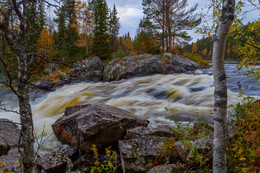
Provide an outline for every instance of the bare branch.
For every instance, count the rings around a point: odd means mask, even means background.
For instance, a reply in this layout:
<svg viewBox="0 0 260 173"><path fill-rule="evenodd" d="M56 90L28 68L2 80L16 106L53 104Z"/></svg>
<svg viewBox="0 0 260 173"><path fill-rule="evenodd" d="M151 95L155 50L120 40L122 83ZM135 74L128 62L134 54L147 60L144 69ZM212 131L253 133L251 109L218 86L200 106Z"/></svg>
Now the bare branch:
<svg viewBox="0 0 260 173"><path fill-rule="evenodd" d="M0 110L3 110L7 112L10 112L20 115L19 112L14 110L13 108L11 109L6 108L6 106L0 103Z"/></svg>
<svg viewBox="0 0 260 173"><path fill-rule="evenodd" d="M63 65L67 67L71 67L69 68L73 67L65 63L56 61L47 60L42 54L35 52L29 54L27 55L32 55L36 56L40 58L44 61L50 63L59 64Z"/></svg>
<svg viewBox="0 0 260 173"><path fill-rule="evenodd" d="M0 120L0 123L7 123L12 124L21 125L21 123L11 122L3 120Z"/></svg>

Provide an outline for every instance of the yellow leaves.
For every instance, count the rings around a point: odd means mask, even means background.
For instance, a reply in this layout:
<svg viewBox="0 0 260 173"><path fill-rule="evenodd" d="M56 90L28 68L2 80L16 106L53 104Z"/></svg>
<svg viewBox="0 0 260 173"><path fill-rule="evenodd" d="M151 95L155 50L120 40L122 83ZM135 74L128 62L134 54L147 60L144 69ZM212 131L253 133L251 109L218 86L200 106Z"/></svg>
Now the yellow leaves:
<svg viewBox="0 0 260 173"><path fill-rule="evenodd" d="M4 163L0 162L0 167L2 167L6 166Z"/></svg>
<svg viewBox="0 0 260 173"><path fill-rule="evenodd" d="M9 173L8 169L6 168L1 172L4 173Z"/></svg>
<svg viewBox="0 0 260 173"><path fill-rule="evenodd" d="M192 52L193 54L197 54L197 44L195 43L193 43L192 48Z"/></svg>
<svg viewBox="0 0 260 173"><path fill-rule="evenodd" d="M209 38L211 36L210 32L209 30L208 34Z"/></svg>
<svg viewBox="0 0 260 173"><path fill-rule="evenodd" d="M87 39L82 38L82 39L77 40L77 42L75 43L77 47L86 47L87 45Z"/></svg>
<svg viewBox="0 0 260 173"><path fill-rule="evenodd" d="M241 161L245 161L247 159L243 157L239 157L241 158L239 160Z"/></svg>
<svg viewBox="0 0 260 173"><path fill-rule="evenodd" d="M39 39L37 43L37 51L45 58L49 60L51 60L55 55L56 57L56 53L54 49L54 45L55 45L54 41L48 31L47 28L45 28L41 31ZM38 60L38 64L36 65L42 65L43 61L42 60Z"/></svg>
<svg viewBox="0 0 260 173"><path fill-rule="evenodd" d="M77 26L77 22L76 24L75 22L71 24L70 27L76 29L78 25Z"/></svg>
<svg viewBox="0 0 260 173"><path fill-rule="evenodd" d="M190 27L193 27L194 23L193 21L190 21L189 24Z"/></svg>

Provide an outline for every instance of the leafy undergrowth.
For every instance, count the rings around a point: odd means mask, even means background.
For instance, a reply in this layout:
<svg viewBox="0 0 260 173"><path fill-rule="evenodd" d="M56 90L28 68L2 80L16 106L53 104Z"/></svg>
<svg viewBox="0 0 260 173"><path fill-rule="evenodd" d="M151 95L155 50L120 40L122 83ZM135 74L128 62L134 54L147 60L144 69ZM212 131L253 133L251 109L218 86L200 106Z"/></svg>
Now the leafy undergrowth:
<svg viewBox="0 0 260 173"><path fill-rule="evenodd" d="M251 97L247 97L242 103L238 103L231 114L232 120L229 125L234 135L227 143L227 160L228 172L233 173L259 173L260 169L259 164L260 166L260 100L255 102L255 99ZM193 172L212 173L212 154L210 155L201 154L197 149L191 147L190 142L200 138L206 136L210 133L207 128L207 123L199 127L202 127L197 131L189 126L184 127L179 125L173 129L175 135L170 142L165 143L164 146L156 159L153 164L152 167L159 165L158 160L164 156L175 150L175 143L179 141L184 141L186 149L190 151L190 158L188 162L184 163L181 161L175 164L179 167L175 172L186 172L188 173Z"/></svg>
<svg viewBox="0 0 260 173"><path fill-rule="evenodd" d="M201 56L188 53L184 53L183 55L179 55L185 57L193 61L194 61L199 64L203 67L210 67L209 62L206 60L202 59L202 57Z"/></svg>
<svg viewBox="0 0 260 173"><path fill-rule="evenodd" d="M99 155L98 150L94 144L92 147L92 150L94 154L96 160L95 161L94 165L90 167L89 172L92 173L104 173L102 172L111 173L117 173L118 166L117 163L118 155L116 151L111 150L111 147L105 149L105 154L106 152L105 158L106 159L102 161L99 159Z"/></svg>
<svg viewBox="0 0 260 173"><path fill-rule="evenodd" d="M172 154L176 151L175 147L175 143L183 140L186 148L190 153L190 161L186 163L181 162L181 161L175 164L179 167L174 171L179 172L192 172L196 171L203 172L211 172L212 162L212 157L210 156L203 155L198 152L197 148L193 148L190 141L193 141L207 136L213 133L210 129L210 126L205 122L200 122L199 124L199 128L195 128L190 125L184 126L180 123L176 122L177 126L172 129L174 133L174 137L173 138L172 136L170 141L165 143L163 147L152 165L151 168L157 166L159 162L160 158L164 157L164 155L167 155Z"/></svg>
<svg viewBox="0 0 260 173"><path fill-rule="evenodd" d="M242 103L238 103L234 109L233 113L230 115L234 118L231 123L233 127L232 128L233 133L235 134L233 138L229 141L227 151L227 156L228 162L229 172L245 172L243 173L252 172L258 173L260 170L259 166L260 164L260 102L254 101L254 98L248 97Z"/></svg>
<svg viewBox="0 0 260 173"><path fill-rule="evenodd" d="M71 69L67 68L62 68L64 69L58 69L55 71L53 71L49 74L48 75L44 74L44 72L39 69L35 70L36 71L31 72L31 75L32 77L30 82L36 82L41 80L45 80L51 82L58 82L60 80L69 76L69 70Z"/></svg>

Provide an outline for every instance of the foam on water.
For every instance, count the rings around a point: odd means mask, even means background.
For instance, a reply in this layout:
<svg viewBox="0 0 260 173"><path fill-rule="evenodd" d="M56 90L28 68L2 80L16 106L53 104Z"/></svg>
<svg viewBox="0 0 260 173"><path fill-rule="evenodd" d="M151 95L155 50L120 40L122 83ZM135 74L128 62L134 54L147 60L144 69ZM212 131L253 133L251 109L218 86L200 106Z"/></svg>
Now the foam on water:
<svg viewBox="0 0 260 173"><path fill-rule="evenodd" d="M66 107L89 103L103 103L123 109L145 118L151 121L151 124L161 123L174 124L174 120L191 121L198 119L205 119L211 122L213 109L213 95L214 91L213 84L213 77L209 75L197 73L198 75L189 74L169 75L157 75L135 78L113 82L85 83L65 86L49 94L32 105L34 124L37 137L46 140L41 150L40 154L54 149L61 145L53 134L51 126L59 117L61 117ZM243 98L237 97L240 94L228 91L228 104L230 105L236 103ZM0 118L7 118L19 123L19 116L12 113L0 112Z"/></svg>

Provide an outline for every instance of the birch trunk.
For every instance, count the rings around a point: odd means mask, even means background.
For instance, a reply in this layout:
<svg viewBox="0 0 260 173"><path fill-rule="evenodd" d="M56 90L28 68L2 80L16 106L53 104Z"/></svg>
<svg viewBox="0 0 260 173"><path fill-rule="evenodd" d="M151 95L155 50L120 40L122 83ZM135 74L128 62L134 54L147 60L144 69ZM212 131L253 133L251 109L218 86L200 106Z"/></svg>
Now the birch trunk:
<svg viewBox="0 0 260 173"><path fill-rule="evenodd" d="M18 66L19 70L18 79L18 88L17 86L18 91L19 111L20 115L21 129L21 135L23 152L21 153L22 157L22 161L25 173L32 173L36 172L36 168L34 148L34 134L32 114L31 105L30 105L28 93L29 93L28 88L28 74L26 60L26 56L20 56L22 57L18 57Z"/></svg>
<svg viewBox="0 0 260 173"><path fill-rule="evenodd" d="M234 14L235 0L224 0L223 2L222 15L217 26L216 33L213 45L213 69L215 86L214 101L214 130L213 153L213 173L227 173L226 156L227 131L227 97L226 76L224 66L224 56L226 40L234 18Z"/></svg>

